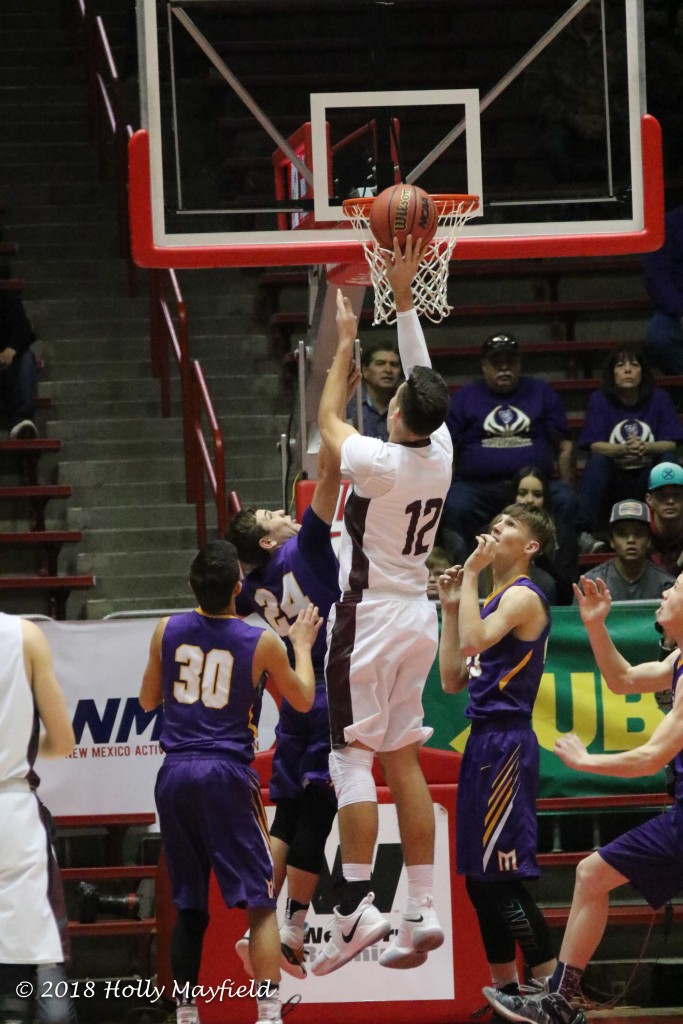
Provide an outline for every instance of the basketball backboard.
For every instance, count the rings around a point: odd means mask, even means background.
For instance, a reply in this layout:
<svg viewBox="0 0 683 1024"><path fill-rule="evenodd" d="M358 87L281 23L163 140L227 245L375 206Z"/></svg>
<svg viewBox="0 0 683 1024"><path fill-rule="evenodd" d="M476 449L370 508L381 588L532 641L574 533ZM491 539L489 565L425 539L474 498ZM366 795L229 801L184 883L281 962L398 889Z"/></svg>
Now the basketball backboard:
<svg viewBox="0 0 683 1024"><path fill-rule="evenodd" d="M644 0L529 0L522 6L506 0L295 0L138 0L142 124L131 144L131 209L134 258L143 266L267 265L353 262L363 254L341 206L343 199L380 190L397 180L412 182L433 193L467 193L480 196L479 212L465 227L455 255L467 258L634 252L658 247L663 237L663 197L659 127L646 112Z"/></svg>

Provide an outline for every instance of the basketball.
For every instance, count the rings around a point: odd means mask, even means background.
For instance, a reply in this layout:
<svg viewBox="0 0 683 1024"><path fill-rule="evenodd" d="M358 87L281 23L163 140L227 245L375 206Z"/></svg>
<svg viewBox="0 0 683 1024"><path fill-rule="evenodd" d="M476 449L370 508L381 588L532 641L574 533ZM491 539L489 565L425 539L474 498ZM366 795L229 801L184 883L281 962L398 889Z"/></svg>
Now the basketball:
<svg viewBox="0 0 683 1024"><path fill-rule="evenodd" d="M386 189L377 196L372 204L369 219L370 228L374 237L382 249L392 251L394 235L398 240L401 250L404 251L407 235L411 234L414 245L418 239L422 239L422 251L434 237L438 223L438 216L435 204L430 195L420 188L410 184L397 184Z"/></svg>

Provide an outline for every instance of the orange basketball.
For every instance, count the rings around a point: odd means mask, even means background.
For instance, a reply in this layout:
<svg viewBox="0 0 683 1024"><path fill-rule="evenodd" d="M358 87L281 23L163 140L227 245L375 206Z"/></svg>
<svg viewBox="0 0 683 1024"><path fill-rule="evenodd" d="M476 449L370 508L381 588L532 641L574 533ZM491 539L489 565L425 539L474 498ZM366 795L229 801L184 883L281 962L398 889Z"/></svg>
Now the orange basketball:
<svg viewBox="0 0 683 1024"><path fill-rule="evenodd" d="M375 199L371 207L369 221L371 231L381 248L389 251L393 251L393 237L397 237L401 250L404 250L407 235L411 233L414 245L419 238L423 240L422 251L432 239L436 233L438 222L438 213L432 197L419 187L408 184L398 184L385 189Z"/></svg>

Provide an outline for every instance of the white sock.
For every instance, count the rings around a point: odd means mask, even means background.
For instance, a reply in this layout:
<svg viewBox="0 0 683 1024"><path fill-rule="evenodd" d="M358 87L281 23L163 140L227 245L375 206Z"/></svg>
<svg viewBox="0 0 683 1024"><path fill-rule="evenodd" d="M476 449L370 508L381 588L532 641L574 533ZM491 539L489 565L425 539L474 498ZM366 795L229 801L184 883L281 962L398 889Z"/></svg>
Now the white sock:
<svg viewBox="0 0 683 1024"><path fill-rule="evenodd" d="M433 881L434 869L433 864L426 864L424 865L411 865L406 868L408 887L408 905L407 909L412 910L433 893Z"/></svg>
<svg viewBox="0 0 683 1024"><path fill-rule="evenodd" d="M342 867L344 879L348 882L365 881L370 881L372 873L372 864L344 863Z"/></svg>

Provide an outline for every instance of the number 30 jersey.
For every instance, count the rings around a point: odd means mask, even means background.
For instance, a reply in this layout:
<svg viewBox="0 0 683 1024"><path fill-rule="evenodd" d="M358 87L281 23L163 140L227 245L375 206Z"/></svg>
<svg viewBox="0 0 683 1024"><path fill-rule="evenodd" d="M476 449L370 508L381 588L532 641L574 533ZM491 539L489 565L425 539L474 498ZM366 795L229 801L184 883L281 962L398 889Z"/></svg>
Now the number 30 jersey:
<svg viewBox="0 0 683 1024"><path fill-rule="evenodd" d="M208 616L196 610L171 616L165 627L161 645L164 714L161 744L166 753L196 753L226 756L239 763L251 764L255 754L255 744L261 707L261 687L253 687L253 653L263 633L261 627L248 625L234 616Z"/></svg>
<svg viewBox="0 0 683 1024"><path fill-rule="evenodd" d="M340 585L343 592L360 596L363 591L385 592L409 598L425 598L428 576L425 560L433 545L446 494L451 483L453 453L451 436L444 424L427 439L412 443L391 443L354 434L346 438L342 447L342 474L354 481L345 508L340 550Z"/></svg>

